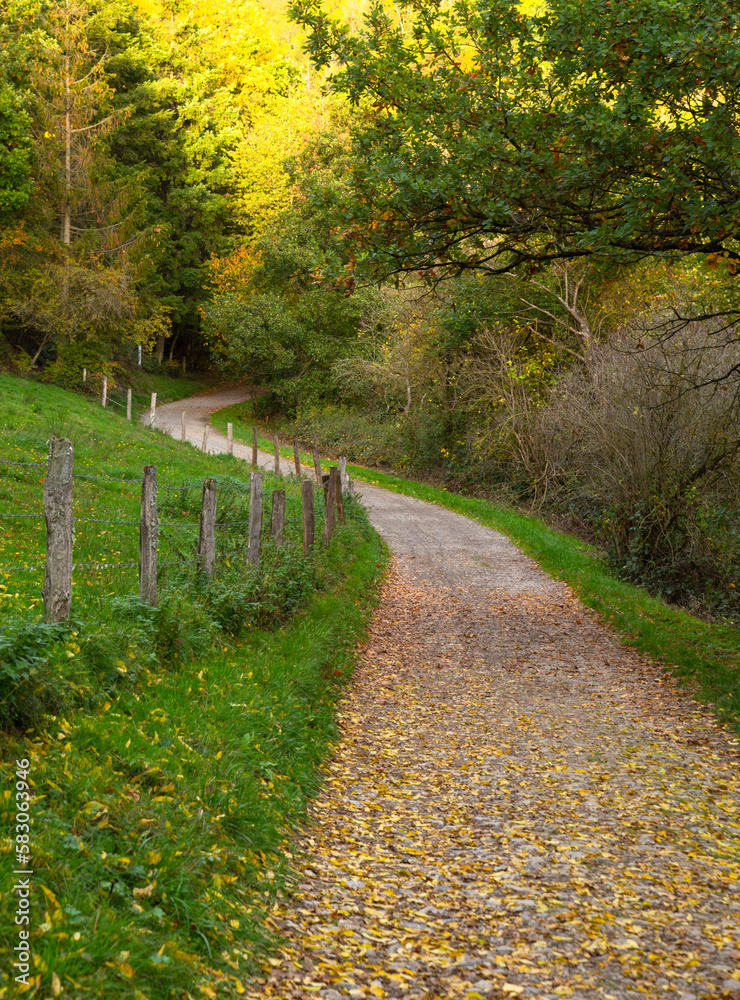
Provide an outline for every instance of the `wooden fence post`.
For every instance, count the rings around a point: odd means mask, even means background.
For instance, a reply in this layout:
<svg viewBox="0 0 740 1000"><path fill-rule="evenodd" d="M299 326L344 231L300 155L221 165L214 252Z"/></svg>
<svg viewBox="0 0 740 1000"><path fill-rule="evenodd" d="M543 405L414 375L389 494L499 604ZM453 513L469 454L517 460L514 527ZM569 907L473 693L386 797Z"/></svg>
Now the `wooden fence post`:
<svg viewBox="0 0 740 1000"><path fill-rule="evenodd" d="M338 460L338 465L340 477L340 484L342 492L348 490L348 478L346 468L347 464L347 460L346 456L340 456Z"/></svg>
<svg viewBox="0 0 740 1000"><path fill-rule="evenodd" d="M127 390L126 416L129 421L132 419L132 389L129 387Z"/></svg>
<svg viewBox="0 0 740 1000"><path fill-rule="evenodd" d="M284 540L284 532L286 501L284 490L274 490L272 496L271 534L275 544L282 547Z"/></svg>
<svg viewBox="0 0 740 1000"><path fill-rule="evenodd" d="M181 441L184 442L187 440L186 433L186 425L187 419L185 409L181 413Z"/></svg>
<svg viewBox="0 0 740 1000"><path fill-rule="evenodd" d="M262 511L262 497L263 475L255 472L250 474L250 502L249 525L248 562L258 570L259 564Z"/></svg>
<svg viewBox="0 0 740 1000"><path fill-rule="evenodd" d="M293 437L293 448L294 458L295 472L296 476L300 478L301 471L300 462L300 458L297 439Z"/></svg>
<svg viewBox="0 0 740 1000"><path fill-rule="evenodd" d="M280 466L279 443L279 438L277 432L274 435L274 471L276 475L280 475Z"/></svg>
<svg viewBox="0 0 740 1000"><path fill-rule="evenodd" d="M106 409L107 403L107 376L103 376L102 396L101 403L102 407Z"/></svg>
<svg viewBox="0 0 740 1000"><path fill-rule="evenodd" d="M233 455L233 423L228 421L227 426L227 454Z"/></svg>
<svg viewBox="0 0 740 1000"><path fill-rule="evenodd" d="M157 588L157 546L158 528L157 505L157 476L156 465L144 467L141 499L139 599L152 605L156 604Z"/></svg>
<svg viewBox="0 0 740 1000"><path fill-rule="evenodd" d="M83 367L83 373L82 377L83 383L86 383L87 379L87 369Z"/></svg>
<svg viewBox="0 0 740 1000"><path fill-rule="evenodd" d="M303 529L303 547L304 555L308 554L314 544L315 526L314 497L314 485L312 481L308 480L303 480L301 486L302 513Z"/></svg>
<svg viewBox="0 0 740 1000"><path fill-rule="evenodd" d="M156 405L157 393L155 392L151 394L150 413L150 427L154 428L155 421Z"/></svg>
<svg viewBox="0 0 740 1000"><path fill-rule="evenodd" d="M217 505L217 482L215 478L204 479L203 487L198 552L198 556L201 568L209 577L213 576L215 560L215 529Z"/></svg>
<svg viewBox="0 0 740 1000"><path fill-rule="evenodd" d="M314 457L314 465L317 483L320 487L322 484L321 462L317 443L314 443L313 453Z"/></svg>
<svg viewBox="0 0 740 1000"><path fill-rule="evenodd" d="M56 622L70 618L72 591L73 543L73 515L72 502L73 480L73 446L69 440L51 437L49 444L49 461L43 492L46 527L46 567L43 588L44 618L45 622Z"/></svg>
<svg viewBox="0 0 740 1000"><path fill-rule="evenodd" d="M343 498L340 473L338 467L330 467L330 477L334 476L335 484L335 494L337 514L337 519L339 524L345 524L345 517L343 503Z"/></svg>
<svg viewBox="0 0 740 1000"><path fill-rule="evenodd" d="M207 422L204 428L202 444L202 448L201 449L203 453L206 453L208 442L210 425Z"/></svg>
<svg viewBox="0 0 740 1000"><path fill-rule="evenodd" d="M252 456L251 465L253 470L257 469L258 436L257 431L257 427L253 425L252 446Z"/></svg>
<svg viewBox="0 0 740 1000"><path fill-rule="evenodd" d="M327 546L330 542L334 527L338 471L336 467L331 467L327 489L325 493L325 511L324 540Z"/></svg>

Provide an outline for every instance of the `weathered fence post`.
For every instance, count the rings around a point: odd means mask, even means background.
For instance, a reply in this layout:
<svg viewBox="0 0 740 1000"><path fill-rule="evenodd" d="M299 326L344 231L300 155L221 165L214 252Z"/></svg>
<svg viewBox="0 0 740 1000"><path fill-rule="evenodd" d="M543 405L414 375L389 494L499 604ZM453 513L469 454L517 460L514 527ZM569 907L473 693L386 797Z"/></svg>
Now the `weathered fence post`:
<svg viewBox="0 0 740 1000"><path fill-rule="evenodd" d="M227 454L233 455L233 423L228 421L227 426Z"/></svg>
<svg viewBox="0 0 740 1000"><path fill-rule="evenodd" d="M295 472L296 476L300 478L301 471L300 462L300 458L297 439L293 437L293 452L294 458Z"/></svg>
<svg viewBox="0 0 740 1000"><path fill-rule="evenodd" d="M104 409L107 405L107 376L103 376L102 395L101 404Z"/></svg>
<svg viewBox="0 0 740 1000"><path fill-rule="evenodd" d="M321 462L317 443L314 443L313 453L314 459L314 465L317 482L320 487L322 483Z"/></svg>
<svg viewBox="0 0 740 1000"><path fill-rule="evenodd" d="M252 446L252 454L251 465L253 470L257 469L258 436L257 431L257 427L253 425Z"/></svg>
<svg viewBox="0 0 740 1000"><path fill-rule="evenodd" d="M154 428L155 421L156 407L157 393L155 392L151 394L150 413L150 427Z"/></svg>
<svg viewBox="0 0 740 1000"><path fill-rule="evenodd" d="M51 437L49 444L49 462L44 484L44 509L46 525L46 567L43 588L44 618L45 622L56 622L70 618L72 592L73 526L72 494L73 488L73 446L69 440Z"/></svg>
<svg viewBox="0 0 740 1000"><path fill-rule="evenodd" d="M184 409L181 413L181 441L184 442L187 440L186 433L186 429L187 421L186 412Z"/></svg>
<svg viewBox="0 0 740 1000"><path fill-rule="evenodd" d="M132 389L129 387L127 390L126 417L129 422L132 418Z"/></svg>
<svg viewBox="0 0 740 1000"><path fill-rule="evenodd" d="M279 438L277 432L274 435L274 471L276 475L280 475L280 466L279 443Z"/></svg>
<svg viewBox="0 0 740 1000"><path fill-rule="evenodd" d="M87 379L87 369L83 367L83 373L82 377L83 383L86 383Z"/></svg>
<svg viewBox="0 0 740 1000"><path fill-rule="evenodd" d="M275 544L278 546L283 546L284 536L285 512L286 506L286 499L284 490L274 490L272 496L271 534Z"/></svg>
<svg viewBox="0 0 740 1000"><path fill-rule="evenodd" d="M334 478L335 485L334 489L336 502L337 518L339 524L345 524L345 519L343 503L343 498L340 473L338 467L330 467L330 477Z"/></svg>
<svg viewBox="0 0 740 1000"><path fill-rule="evenodd" d="M255 472L250 474L250 504L249 523L248 562L257 569L259 565L262 512L262 496L263 474Z"/></svg>
<svg viewBox="0 0 740 1000"><path fill-rule="evenodd" d="M204 479L203 486L198 555L201 568L209 577L213 576L215 560L215 529L217 505L217 481L213 478Z"/></svg>
<svg viewBox="0 0 740 1000"><path fill-rule="evenodd" d="M210 425L206 422L204 429L202 444L202 448L201 449L203 453L206 453L208 442Z"/></svg>
<svg viewBox="0 0 740 1000"><path fill-rule="evenodd" d="M157 588L157 546L158 528L157 505L157 478L156 465L144 467L141 500L139 598L151 605L156 604Z"/></svg>
<svg viewBox="0 0 740 1000"><path fill-rule="evenodd" d="M324 540L327 546L330 542L334 527L338 472L337 467L331 467L327 489L325 493L325 513Z"/></svg>
<svg viewBox="0 0 740 1000"><path fill-rule="evenodd" d="M304 555L308 553L314 544L315 524L314 499L314 485L312 481L308 480L303 480L301 486L302 513L303 529L303 547Z"/></svg>
<svg viewBox="0 0 740 1000"><path fill-rule="evenodd" d="M346 456L340 456L338 460L338 465L340 477L340 484L342 492L348 490L348 478L346 468L347 464L347 460Z"/></svg>

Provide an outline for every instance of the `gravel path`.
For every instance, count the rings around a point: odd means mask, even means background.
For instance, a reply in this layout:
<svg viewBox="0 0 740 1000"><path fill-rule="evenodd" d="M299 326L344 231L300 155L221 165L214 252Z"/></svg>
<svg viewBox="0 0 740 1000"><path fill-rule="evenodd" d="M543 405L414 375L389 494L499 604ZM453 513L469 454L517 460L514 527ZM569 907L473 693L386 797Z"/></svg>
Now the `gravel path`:
<svg viewBox="0 0 740 1000"><path fill-rule="evenodd" d="M327 769L327 779L296 859L302 874L292 897L279 903L271 919L288 941L258 987L247 986L247 998L482 997L588 998L673 997L683 1000L740 995L740 805L737 740L732 739L652 665L627 648L560 583L552 580L499 533L436 506L357 483L373 522L393 550L394 561L353 686L341 710L343 737ZM222 397L185 402L204 408ZM214 451L222 437L211 430Z"/></svg>

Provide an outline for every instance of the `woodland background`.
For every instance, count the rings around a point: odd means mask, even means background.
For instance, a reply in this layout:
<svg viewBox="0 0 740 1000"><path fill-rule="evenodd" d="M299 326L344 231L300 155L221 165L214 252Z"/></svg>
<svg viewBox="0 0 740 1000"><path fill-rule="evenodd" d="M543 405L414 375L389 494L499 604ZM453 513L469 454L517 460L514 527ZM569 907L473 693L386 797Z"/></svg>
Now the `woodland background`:
<svg viewBox="0 0 740 1000"><path fill-rule="evenodd" d="M740 613L740 403L737 281L740 159L736 84L740 62L738 3L559 1L543 9L502 3L312 4L256 3L0 0L0 355L4 370L77 389L83 368L126 384L140 344L149 370L200 371L270 389L246 412L363 462L378 464L539 512L603 546L617 573L703 615L736 620Z"/></svg>

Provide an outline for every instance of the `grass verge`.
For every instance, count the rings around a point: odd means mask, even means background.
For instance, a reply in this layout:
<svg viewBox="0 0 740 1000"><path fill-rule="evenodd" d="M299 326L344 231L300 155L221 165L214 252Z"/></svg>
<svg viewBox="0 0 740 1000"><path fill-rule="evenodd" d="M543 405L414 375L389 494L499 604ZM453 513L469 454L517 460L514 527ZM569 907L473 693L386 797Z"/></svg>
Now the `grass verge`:
<svg viewBox="0 0 740 1000"><path fill-rule="evenodd" d="M1 843L10 870L16 866L16 798L15 760L29 759L32 797L29 839L31 878L29 990L14 981L13 948L20 941L14 919L19 899L7 880L0 898L0 996L124 997L139 1000L238 996L272 940L269 911L289 872L289 839L319 781L318 767L337 736L334 706L351 671L356 645L363 634L384 559L383 546L358 505L347 504L347 522L310 562L294 554L283 563L266 546L263 569L238 589L238 534L221 543L221 570L213 585L183 573L165 580L157 609L141 604L135 596L135 573L95 576L74 605L75 619L66 626L42 626L31 583L1 605L0 663L3 699L13 670L31 666L27 684L64 690L53 706L45 701L32 728L2 732ZM44 435L62 420L76 443L77 468L108 482L79 480L88 514L93 504L124 522L87 541L102 558L137 530L126 522L138 487L122 482L155 458L163 484L214 475L238 497L239 477L248 477L248 467L227 457L202 456L189 447L104 412L71 393L0 378L0 457L17 461L44 460ZM42 468L1 465L7 514L38 501ZM180 513L190 532L194 490L175 490L168 519ZM4 518L4 541L22 551L27 522ZM264 607L272 629L259 628ZM15 591L16 575L5 576Z"/></svg>
<svg viewBox="0 0 740 1000"><path fill-rule="evenodd" d="M538 517L517 513L482 499L466 497L441 488L355 465L347 465L353 478L438 505L472 518L505 534L550 575L567 583L587 606L592 608L615 627L623 641L670 668L699 700L710 706L720 720L740 733L740 629L731 625L707 623L679 608L667 605L642 589L616 579L595 548L548 526ZM214 425L224 429L227 421L234 422L235 436L247 441L253 423L248 406L241 404L218 412L213 418ZM260 447L271 450L273 442L264 435L264 425L258 424ZM300 458L308 464L312 464L312 456L305 451ZM292 448L281 448L282 455L292 456Z"/></svg>

